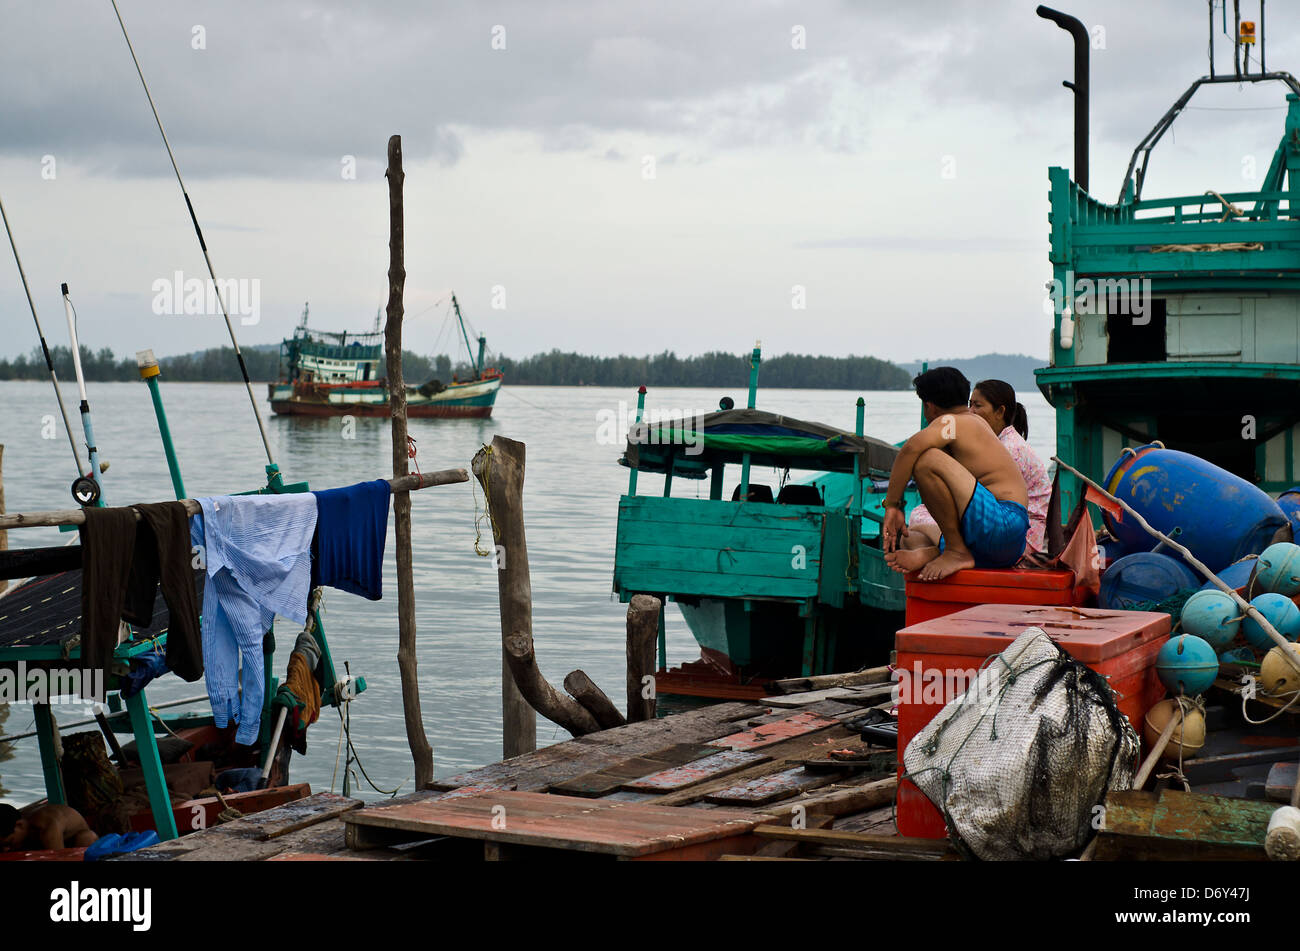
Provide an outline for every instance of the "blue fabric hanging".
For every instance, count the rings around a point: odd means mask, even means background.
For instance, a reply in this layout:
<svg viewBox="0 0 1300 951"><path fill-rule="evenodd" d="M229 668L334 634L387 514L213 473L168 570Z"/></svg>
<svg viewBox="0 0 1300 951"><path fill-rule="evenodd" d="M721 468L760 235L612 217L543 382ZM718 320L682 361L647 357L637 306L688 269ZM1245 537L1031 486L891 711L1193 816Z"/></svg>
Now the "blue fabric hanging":
<svg viewBox="0 0 1300 951"><path fill-rule="evenodd" d="M386 480L379 479L346 487L315 492L317 507L316 535L312 547L312 586L329 586L373 600L382 599L382 574L391 487Z"/></svg>

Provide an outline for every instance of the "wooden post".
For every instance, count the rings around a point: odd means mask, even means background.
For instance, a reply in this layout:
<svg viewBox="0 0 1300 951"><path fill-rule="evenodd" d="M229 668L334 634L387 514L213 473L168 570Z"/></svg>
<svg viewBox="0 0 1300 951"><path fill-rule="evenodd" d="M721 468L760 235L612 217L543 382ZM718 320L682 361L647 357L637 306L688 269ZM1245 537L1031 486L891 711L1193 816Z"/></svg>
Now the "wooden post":
<svg viewBox="0 0 1300 951"><path fill-rule="evenodd" d="M626 683L627 699L627 720L631 722L653 719L656 714L656 695L652 678L648 697L643 696L646 686L643 682L645 677L653 677L656 668L655 653L661 603L658 598L643 593L632 596L627 613Z"/></svg>
<svg viewBox="0 0 1300 951"><path fill-rule="evenodd" d="M388 165L386 173L389 188L390 242L389 294L385 332L387 379L392 427L392 448L394 479L408 475L406 395L402 367L402 330L404 285L406 274L404 266L404 222L402 193L404 178L400 135L392 135L388 142ZM433 754L422 723L417 669L415 612L411 538L411 505L409 491L393 492L393 504L398 582L399 636L398 657L406 732L415 767L415 789L425 789L433 780Z"/></svg>
<svg viewBox="0 0 1300 951"><path fill-rule="evenodd" d="M603 730L626 725L628 722L604 693L581 668L567 675L563 682L565 690L588 710L592 714Z"/></svg>
<svg viewBox="0 0 1300 951"><path fill-rule="evenodd" d="M496 435L491 446L482 448L473 458L471 469L484 491L497 552L500 612L505 670L510 676L503 676L503 699L510 696L505 682L512 681L532 708L576 736L599 731L600 723L582 704L556 690L541 673L536 664L532 628L531 593L522 504L525 463L525 444ZM529 717L507 719L503 725L506 757L535 749L535 719L529 711ZM509 703L503 712L511 718Z"/></svg>

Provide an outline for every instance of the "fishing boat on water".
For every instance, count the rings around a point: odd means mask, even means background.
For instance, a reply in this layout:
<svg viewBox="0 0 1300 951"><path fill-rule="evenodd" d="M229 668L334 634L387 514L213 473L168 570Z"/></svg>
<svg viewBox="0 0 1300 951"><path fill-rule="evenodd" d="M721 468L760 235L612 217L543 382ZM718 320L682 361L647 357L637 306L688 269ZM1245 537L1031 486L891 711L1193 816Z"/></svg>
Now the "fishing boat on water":
<svg viewBox="0 0 1300 951"><path fill-rule="evenodd" d="M620 463L630 469L628 492L619 501L613 588L623 602L642 592L675 602L701 649L701 659L668 669L665 618L660 615L658 693L719 697L762 697L776 678L849 670L885 659L904 614L903 578L886 565L880 539L884 493L898 448L864 434L865 402L857 400L856 433L756 409L761 348L754 346L747 409L736 409L727 397L718 411L693 418L661 419L645 416L646 389L639 391L637 417ZM709 480L708 498L673 497L673 479ZM638 495L638 475L643 472L663 474L662 496ZM724 498L728 468L740 477L729 498ZM920 501L911 486L904 499L908 511ZM777 485L750 477L773 469ZM789 481L791 472L802 473L807 482Z"/></svg>
<svg viewBox="0 0 1300 951"><path fill-rule="evenodd" d="M335 416L343 415L388 416L390 412L382 331L377 324L371 332L327 332L308 328L308 307L304 307L302 318L292 337L282 341L280 353L280 381L268 384L268 397L276 415ZM504 378L499 368L485 366L486 336L479 335L477 353L470 348L468 332L454 293L450 301L472 366L472 378L463 380L453 376L450 382L431 379L419 385L406 385L407 412L410 417L433 418L489 418Z"/></svg>

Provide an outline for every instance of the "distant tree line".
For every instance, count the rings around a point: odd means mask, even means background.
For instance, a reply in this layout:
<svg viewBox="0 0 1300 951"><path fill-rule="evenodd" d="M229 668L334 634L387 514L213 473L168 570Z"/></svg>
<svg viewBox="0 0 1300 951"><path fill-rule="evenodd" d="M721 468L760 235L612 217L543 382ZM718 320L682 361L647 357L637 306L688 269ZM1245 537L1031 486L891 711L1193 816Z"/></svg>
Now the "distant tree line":
<svg viewBox="0 0 1300 951"><path fill-rule="evenodd" d="M499 357L495 363L509 383L528 385L747 387L750 372L748 356L717 352L682 358L670 351L651 356L598 357L554 350L522 359ZM763 387L866 390L904 390L910 387L910 374L892 363L866 356L837 356L783 355L764 358L760 379ZM178 382L236 382L242 380L232 348L224 347L159 359L164 378ZM94 351L83 345L80 350L82 368L88 382L138 380L135 357L117 358L109 347ZM435 377L447 383L454 374L462 380L473 376L473 367L465 362L455 364L444 354L431 358L403 351L403 375L408 383L420 383ZM260 383L280 378L278 346L258 345L241 349L251 379ZM0 359L0 380L39 380L48 377L44 359L38 347L29 354L12 359ZM75 379L70 349L59 345L50 350L57 374L63 382Z"/></svg>
<svg viewBox="0 0 1300 951"><path fill-rule="evenodd" d="M748 386L750 371L748 355L712 351L698 356L680 357L670 351L650 356L596 357L554 350L517 360L501 356L497 364L508 382L524 385L675 386L693 387ZM877 390L904 390L910 388L911 375L892 363L867 356L834 357L790 354L763 358L759 380L764 387Z"/></svg>

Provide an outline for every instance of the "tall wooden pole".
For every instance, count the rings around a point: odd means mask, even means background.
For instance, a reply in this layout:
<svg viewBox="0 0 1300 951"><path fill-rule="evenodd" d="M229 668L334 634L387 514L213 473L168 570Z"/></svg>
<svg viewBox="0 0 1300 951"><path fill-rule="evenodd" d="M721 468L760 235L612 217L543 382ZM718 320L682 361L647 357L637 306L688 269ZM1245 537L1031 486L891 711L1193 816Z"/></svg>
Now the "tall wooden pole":
<svg viewBox="0 0 1300 951"><path fill-rule="evenodd" d="M404 285L406 274L404 266L404 221L402 192L404 180L400 135L394 135L389 138L387 175L390 211L390 243L389 294L385 332L385 344L391 421L394 479L408 475L406 394L402 370L402 330ZM415 615L409 491L393 492L399 613L399 640L398 657L406 732L415 767L415 789L425 789L433 780L433 754L422 724L417 668Z"/></svg>

